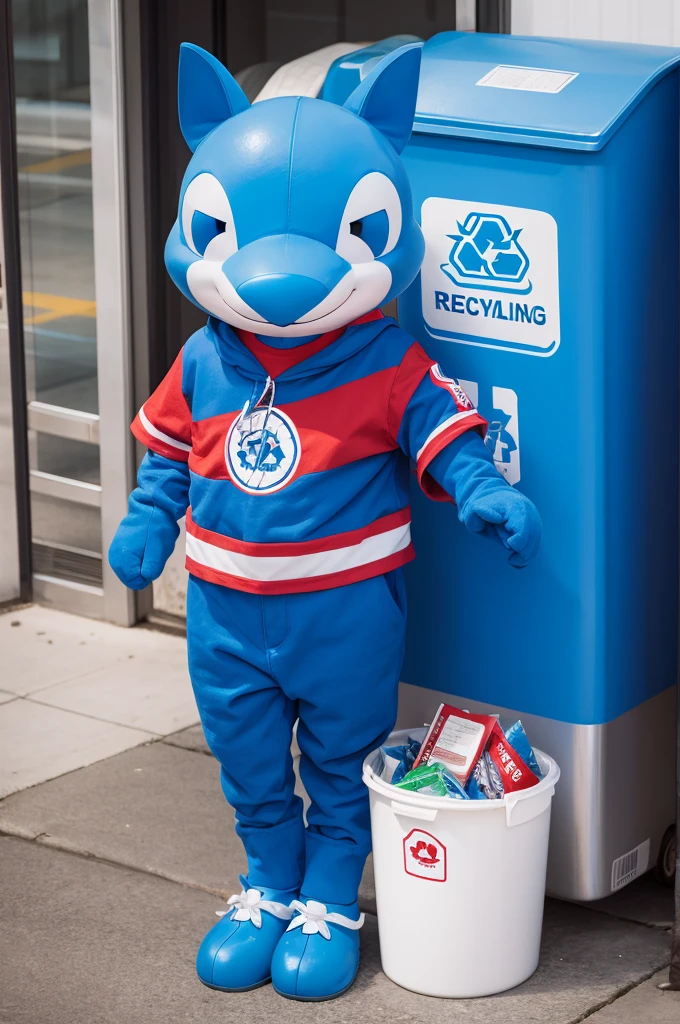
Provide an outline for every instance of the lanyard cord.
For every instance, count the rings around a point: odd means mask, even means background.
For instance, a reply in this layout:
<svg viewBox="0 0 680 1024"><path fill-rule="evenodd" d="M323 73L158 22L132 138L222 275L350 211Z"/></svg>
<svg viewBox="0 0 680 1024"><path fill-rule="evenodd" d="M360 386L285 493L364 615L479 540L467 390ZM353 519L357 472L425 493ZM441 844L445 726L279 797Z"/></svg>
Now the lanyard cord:
<svg viewBox="0 0 680 1024"><path fill-rule="evenodd" d="M256 392L256 385L253 386L253 390L250 398L246 402L239 416L236 424L237 428L241 428L247 416L248 422L247 430L252 431L253 427L252 422L253 416L258 409L263 407L266 402L267 410L262 429L265 428L275 400L275 381L269 376L268 376L263 389L258 399L254 402L254 396Z"/></svg>

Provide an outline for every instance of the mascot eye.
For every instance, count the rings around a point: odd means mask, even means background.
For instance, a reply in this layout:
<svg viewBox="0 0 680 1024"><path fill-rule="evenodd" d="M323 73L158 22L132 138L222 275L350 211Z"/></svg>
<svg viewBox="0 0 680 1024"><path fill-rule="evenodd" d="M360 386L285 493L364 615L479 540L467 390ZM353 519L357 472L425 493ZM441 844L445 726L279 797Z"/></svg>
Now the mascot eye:
<svg viewBox="0 0 680 1024"><path fill-rule="evenodd" d="M369 247L374 257L379 256L385 252L389 234L389 218L386 210L382 209L350 223L350 234L359 238Z"/></svg>
<svg viewBox="0 0 680 1024"><path fill-rule="evenodd" d="M212 174L204 172L193 179L186 188L181 206L181 226L186 244L195 254L211 261L223 262L236 252L238 247L234 222L230 204L222 185Z"/></svg>
<svg viewBox="0 0 680 1024"><path fill-rule="evenodd" d="M394 249L401 233L402 219L401 203L396 187L387 176L379 172L371 172L363 177L354 187L347 201L341 223L335 251L351 264L365 263L385 255Z"/></svg>
<svg viewBox="0 0 680 1024"><path fill-rule="evenodd" d="M223 221L196 210L193 215L191 225L191 232L195 248L200 255L203 255L209 243L217 236L225 231L226 223Z"/></svg>

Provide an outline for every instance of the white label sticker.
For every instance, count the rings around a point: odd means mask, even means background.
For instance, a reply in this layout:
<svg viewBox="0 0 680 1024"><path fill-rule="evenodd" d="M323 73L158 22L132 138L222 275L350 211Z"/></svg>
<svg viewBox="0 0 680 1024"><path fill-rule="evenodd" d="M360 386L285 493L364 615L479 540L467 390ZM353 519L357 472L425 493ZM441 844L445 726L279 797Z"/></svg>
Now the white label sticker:
<svg viewBox="0 0 680 1024"><path fill-rule="evenodd" d="M421 218L426 250L421 272L422 310L426 328L433 337L456 342L549 357L558 349L560 338L557 224L551 215L543 211L436 197L429 197L422 205Z"/></svg>
<svg viewBox="0 0 680 1024"><path fill-rule="evenodd" d="M646 873L649 863L650 839L648 839L628 853L614 860L612 865L611 890L615 891L624 886L640 875Z"/></svg>
<svg viewBox="0 0 680 1024"><path fill-rule="evenodd" d="M490 71L479 80L475 85L497 88L553 94L559 93L563 89L578 76L578 72L570 72L518 66L500 65Z"/></svg>
<svg viewBox="0 0 680 1024"><path fill-rule="evenodd" d="M521 480L518 402L518 397L514 390L497 386L481 387L477 382L460 379L460 383L474 405L489 424L488 430L484 440L485 445L492 455L497 469L510 485L515 485Z"/></svg>
<svg viewBox="0 0 680 1024"><path fill-rule="evenodd" d="M403 841L404 870L408 874L416 877L439 882L444 882L447 878L447 854L445 845L433 835L421 829L416 828L410 831Z"/></svg>
<svg viewBox="0 0 680 1024"><path fill-rule="evenodd" d="M451 715L447 719L427 762L432 763L442 760L447 764L452 766L454 771L461 776L466 776L474 759L476 761L481 740L484 733L484 725Z"/></svg>
<svg viewBox="0 0 680 1024"><path fill-rule="evenodd" d="M492 455L497 469L512 486L520 481L520 458L517 395L513 390L493 386L492 391L492 407L490 414L488 431L484 443Z"/></svg>

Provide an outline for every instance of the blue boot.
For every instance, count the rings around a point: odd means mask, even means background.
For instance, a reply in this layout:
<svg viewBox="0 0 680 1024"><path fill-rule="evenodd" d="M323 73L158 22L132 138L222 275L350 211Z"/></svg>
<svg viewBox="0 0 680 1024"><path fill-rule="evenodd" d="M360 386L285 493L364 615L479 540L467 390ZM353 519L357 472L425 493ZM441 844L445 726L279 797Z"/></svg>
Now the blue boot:
<svg viewBox="0 0 680 1024"><path fill-rule="evenodd" d="M206 986L225 991L245 991L270 981L272 954L294 912L289 906L297 891L266 888L249 888L246 877L240 876L243 891L227 900L231 907L205 936L198 951L196 967L199 978Z"/></svg>
<svg viewBox="0 0 680 1024"><path fill-rule="evenodd" d="M319 1001L333 998L341 994L350 987L357 973L360 955L358 930L364 923L364 914L359 914L357 901L350 905L320 903L302 896L300 901L293 899L291 906L297 913L282 936L274 952L271 964L271 975L274 988L281 996L306 1001Z"/></svg>

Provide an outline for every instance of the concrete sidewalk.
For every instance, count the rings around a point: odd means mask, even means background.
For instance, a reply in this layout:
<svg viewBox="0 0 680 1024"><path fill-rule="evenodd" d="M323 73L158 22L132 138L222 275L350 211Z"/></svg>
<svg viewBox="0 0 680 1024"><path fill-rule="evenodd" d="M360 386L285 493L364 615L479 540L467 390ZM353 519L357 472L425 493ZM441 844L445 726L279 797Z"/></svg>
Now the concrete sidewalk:
<svg viewBox="0 0 680 1024"><path fill-rule="evenodd" d="M0 748L3 758L0 770L0 797L168 734L198 721L198 715L187 672L185 642L180 638L144 629L127 629L35 606L0 614Z"/></svg>
<svg viewBox="0 0 680 1024"><path fill-rule="evenodd" d="M362 934L362 965L356 985L342 998L325 1004L301 1004L280 999L269 986L239 996L212 992L199 984L192 964L199 941L236 885L244 857L220 791L217 767L202 738L185 673L183 641L146 630L120 630L36 608L0 617L4 703L0 703L0 744L5 798L0 801L0 879L4 897L0 926L0 1021L6 1024L174 1024L179 1021L318 1022L388 1021L430 1024L461 1019L471 1024L574 1024L589 1016L598 1024L671 1024L680 1020L680 994L659 991L656 985L666 978L673 896L646 875L610 899L585 907L547 900L541 963L534 977L514 991L489 999L449 1001L415 995L394 985L381 973L373 886L369 864L360 898L368 919ZM59 715L38 728L35 720L58 711Z"/></svg>

